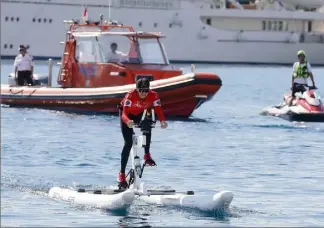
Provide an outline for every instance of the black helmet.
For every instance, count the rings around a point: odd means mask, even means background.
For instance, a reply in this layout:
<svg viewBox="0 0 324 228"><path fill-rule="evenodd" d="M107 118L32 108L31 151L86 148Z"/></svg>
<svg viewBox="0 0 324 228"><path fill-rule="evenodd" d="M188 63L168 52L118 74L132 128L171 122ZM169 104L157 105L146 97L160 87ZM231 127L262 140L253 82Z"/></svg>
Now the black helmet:
<svg viewBox="0 0 324 228"><path fill-rule="evenodd" d="M139 89L149 89L150 85L150 81L146 78L141 78L137 80L136 83L136 88Z"/></svg>

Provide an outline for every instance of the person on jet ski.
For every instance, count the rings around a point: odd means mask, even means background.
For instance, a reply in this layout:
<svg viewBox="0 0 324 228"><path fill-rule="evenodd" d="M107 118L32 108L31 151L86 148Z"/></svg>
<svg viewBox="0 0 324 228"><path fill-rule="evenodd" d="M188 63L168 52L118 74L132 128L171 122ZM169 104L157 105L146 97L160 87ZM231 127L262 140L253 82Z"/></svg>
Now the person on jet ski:
<svg viewBox="0 0 324 228"><path fill-rule="evenodd" d="M150 85L150 81L146 78L142 78L136 81L136 89L130 91L126 95L120 104L120 108L121 116L120 120L121 122L121 129L124 140L124 146L121 155L121 169L118 178L119 188L128 188L126 180L125 171L133 141L132 137L134 133L133 129L134 123L139 123L145 109L148 111L153 107L160 121L162 128L166 128L167 125L164 114L159 97L157 93L149 89ZM147 165L153 166L155 163L151 156L150 152L151 134L151 128L149 127L142 133L146 135L146 142L144 159Z"/></svg>
<svg viewBox="0 0 324 228"><path fill-rule="evenodd" d="M293 101L295 97L295 93L298 92L302 92L302 94L305 90L305 89L304 85L308 86L308 78L312 79L313 87L316 88L314 80L314 76L313 76L311 67L310 63L306 61L306 56L305 51L301 50L297 52L297 54L299 61L294 63L293 67L292 82L291 92L292 90L292 96L288 105L289 106L291 106Z"/></svg>

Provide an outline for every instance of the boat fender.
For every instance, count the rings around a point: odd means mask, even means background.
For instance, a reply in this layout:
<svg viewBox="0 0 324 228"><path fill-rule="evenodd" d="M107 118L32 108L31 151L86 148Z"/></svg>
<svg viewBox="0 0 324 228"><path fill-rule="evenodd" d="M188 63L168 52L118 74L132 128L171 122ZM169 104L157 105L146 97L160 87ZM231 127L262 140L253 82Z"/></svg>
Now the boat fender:
<svg viewBox="0 0 324 228"><path fill-rule="evenodd" d="M194 195L194 191L187 191L187 195Z"/></svg>
<svg viewBox="0 0 324 228"><path fill-rule="evenodd" d="M101 190L94 190L93 194L102 194Z"/></svg>

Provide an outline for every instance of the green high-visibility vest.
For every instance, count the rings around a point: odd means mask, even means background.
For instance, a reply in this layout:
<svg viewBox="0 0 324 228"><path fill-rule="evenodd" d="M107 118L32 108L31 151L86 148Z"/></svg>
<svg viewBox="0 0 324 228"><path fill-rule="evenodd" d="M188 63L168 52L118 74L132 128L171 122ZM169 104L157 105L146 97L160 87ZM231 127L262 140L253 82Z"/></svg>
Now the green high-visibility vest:
<svg viewBox="0 0 324 228"><path fill-rule="evenodd" d="M294 78L308 78L309 76L309 74L307 66L307 62L305 60L305 62L301 64L302 63L298 62L294 73Z"/></svg>

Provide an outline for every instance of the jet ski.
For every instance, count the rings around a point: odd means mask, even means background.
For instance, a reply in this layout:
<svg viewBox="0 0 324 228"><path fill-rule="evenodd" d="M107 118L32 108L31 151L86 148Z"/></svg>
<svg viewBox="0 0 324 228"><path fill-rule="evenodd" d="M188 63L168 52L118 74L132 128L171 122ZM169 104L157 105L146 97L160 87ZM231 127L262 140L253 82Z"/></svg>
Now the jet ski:
<svg viewBox="0 0 324 228"><path fill-rule="evenodd" d="M284 95L284 102L278 105L265 108L260 114L263 115L268 115L282 118L289 121L308 122L324 122L324 106L319 93L316 87L311 87L305 86L305 92L296 92L295 97L293 101L291 106L288 105L291 98L291 92Z"/></svg>

